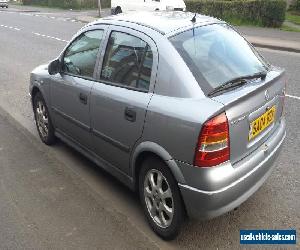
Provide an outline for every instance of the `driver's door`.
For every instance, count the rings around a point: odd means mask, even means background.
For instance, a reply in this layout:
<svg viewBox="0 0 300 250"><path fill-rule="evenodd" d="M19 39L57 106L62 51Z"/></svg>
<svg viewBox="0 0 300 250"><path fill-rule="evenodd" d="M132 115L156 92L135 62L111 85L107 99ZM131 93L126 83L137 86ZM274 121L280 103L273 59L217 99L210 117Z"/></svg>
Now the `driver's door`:
<svg viewBox="0 0 300 250"><path fill-rule="evenodd" d="M104 29L98 29L96 30L89 30L79 35L70 45L66 50L61 58L62 68L61 73L52 76L52 81L50 85L51 101L51 106L54 116L54 123L56 130L82 146L89 149L91 148L90 121L90 95L91 89L94 83L94 71L99 52L104 36Z"/></svg>

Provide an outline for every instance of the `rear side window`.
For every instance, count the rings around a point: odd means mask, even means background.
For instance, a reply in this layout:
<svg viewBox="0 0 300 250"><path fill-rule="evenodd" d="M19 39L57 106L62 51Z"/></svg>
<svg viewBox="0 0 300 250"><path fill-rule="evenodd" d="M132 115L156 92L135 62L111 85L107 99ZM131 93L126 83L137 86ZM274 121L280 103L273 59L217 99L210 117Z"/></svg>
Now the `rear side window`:
<svg viewBox="0 0 300 250"><path fill-rule="evenodd" d="M139 38L125 33L115 31L111 33L107 47L102 69L101 76L101 80L123 86L130 87L135 89L147 91L149 90L153 61L153 55L150 46L146 42Z"/></svg>
<svg viewBox="0 0 300 250"><path fill-rule="evenodd" d="M94 70L97 58L99 47L103 38L104 30L92 30L94 31L89 31L82 34L69 46L65 53L63 63L63 71L69 74L81 77L85 77L92 78L94 73Z"/></svg>
<svg viewBox="0 0 300 250"><path fill-rule="evenodd" d="M252 75L266 70L268 66L261 56L248 44L246 40L229 26L225 24L214 24L195 28L171 37L170 40L184 60L205 93L206 94L224 83L236 78Z"/></svg>

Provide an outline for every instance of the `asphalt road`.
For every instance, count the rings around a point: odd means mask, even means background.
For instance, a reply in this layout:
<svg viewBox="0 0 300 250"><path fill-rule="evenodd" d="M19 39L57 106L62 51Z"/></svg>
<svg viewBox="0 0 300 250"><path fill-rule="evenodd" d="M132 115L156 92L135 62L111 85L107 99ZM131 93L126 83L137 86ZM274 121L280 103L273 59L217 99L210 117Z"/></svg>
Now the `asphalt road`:
<svg viewBox="0 0 300 250"><path fill-rule="evenodd" d="M61 142L49 149L38 141L28 94L29 73L36 66L49 61L58 55L75 32L85 24L75 22L73 18L76 13L59 11L52 13L23 12L19 10L0 11L0 243L0 249L44 248L59 249L132 248L132 249L151 248L174 249L178 248L199 249L239 249L239 229L280 229L295 228L300 231L300 134L298 128L300 121L299 111L300 107L300 54L262 49L261 53L273 64L286 68L289 79L287 87L289 96L286 100L287 136L285 145L276 165L276 169L262 188L236 210L213 220L204 222L191 221L186 223L180 236L172 242L164 242L152 233L144 219L137 197L116 180L70 148Z"/></svg>

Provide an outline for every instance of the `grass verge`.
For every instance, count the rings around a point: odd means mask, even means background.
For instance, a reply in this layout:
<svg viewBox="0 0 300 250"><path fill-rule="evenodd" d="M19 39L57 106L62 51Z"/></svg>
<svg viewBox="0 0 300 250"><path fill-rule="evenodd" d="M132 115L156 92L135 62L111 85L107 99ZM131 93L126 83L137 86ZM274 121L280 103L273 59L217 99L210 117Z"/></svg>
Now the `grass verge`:
<svg viewBox="0 0 300 250"><path fill-rule="evenodd" d="M300 25L300 12L296 12L290 11L292 12L287 12L286 15L286 20L296 24L299 25Z"/></svg>
<svg viewBox="0 0 300 250"><path fill-rule="evenodd" d="M280 30L294 32L300 32L300 29L293 27L285 25L282 25L281 29L280 27Z"/></svg>

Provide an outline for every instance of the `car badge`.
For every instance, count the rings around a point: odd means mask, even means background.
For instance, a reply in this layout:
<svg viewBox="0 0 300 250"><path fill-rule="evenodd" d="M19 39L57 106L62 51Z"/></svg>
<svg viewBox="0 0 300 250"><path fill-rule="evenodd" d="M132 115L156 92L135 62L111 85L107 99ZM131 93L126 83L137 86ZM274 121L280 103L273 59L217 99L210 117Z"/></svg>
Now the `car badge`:
<svg viewBox="0 0 300 250"><path fill-rule="evenodd" d="M265 98L267 102L270 98L270 95L268 90L266 90L265 93Z"/></svg>

